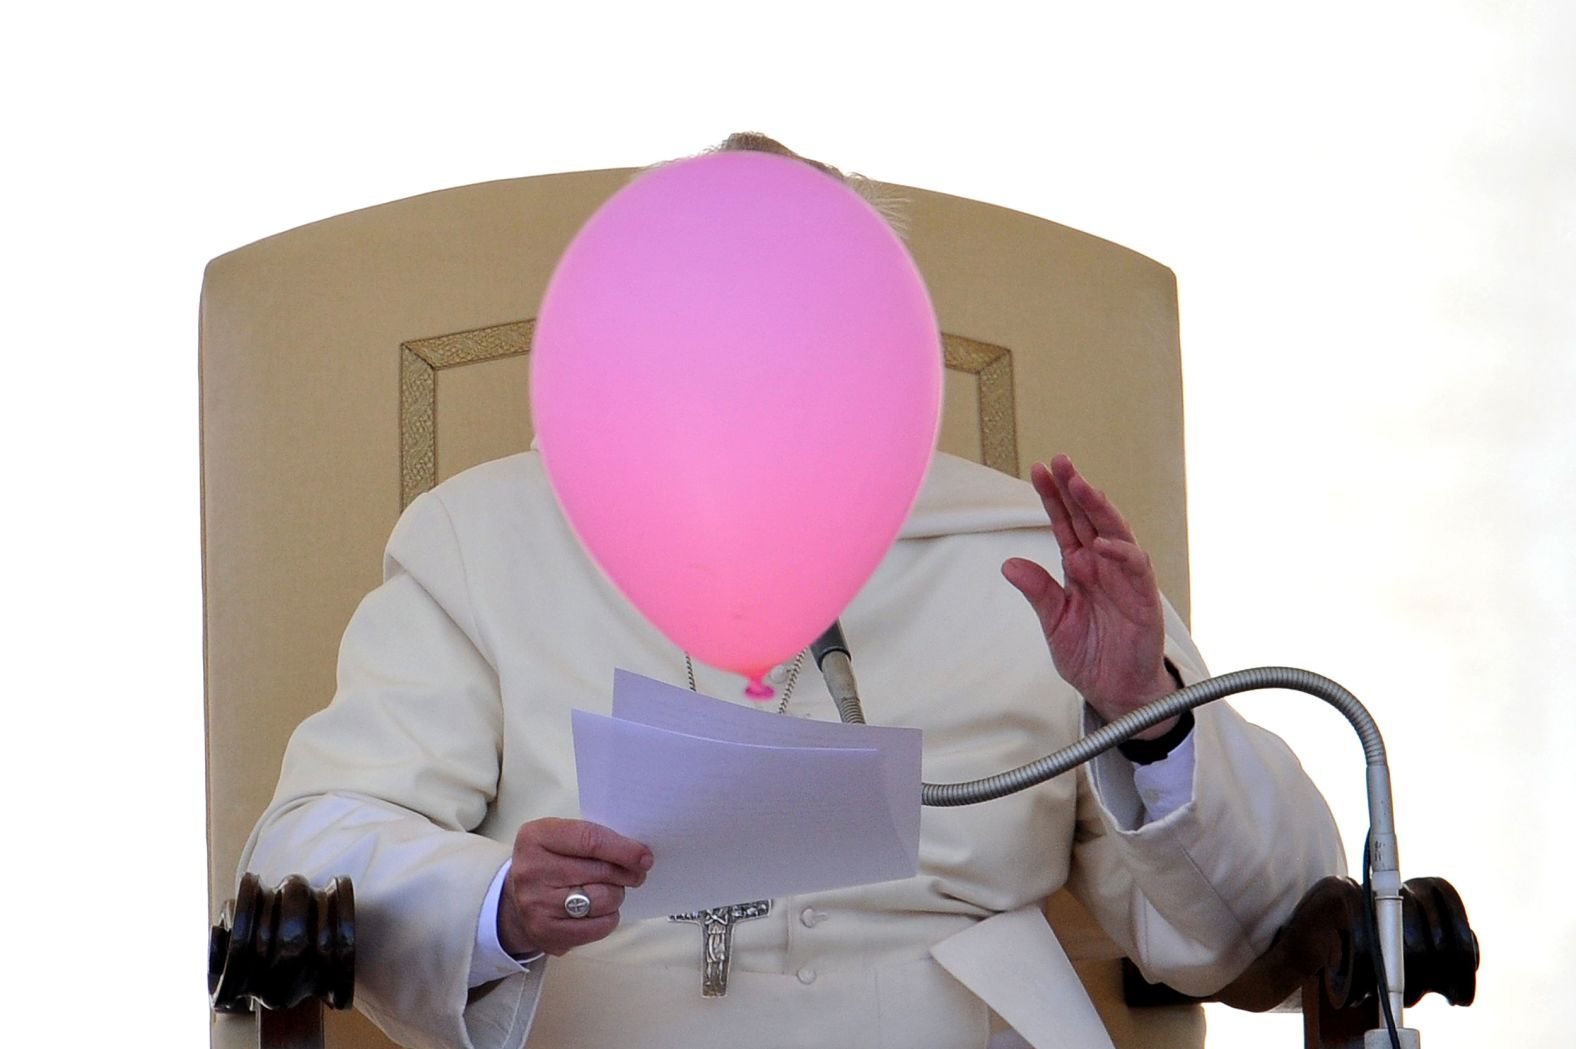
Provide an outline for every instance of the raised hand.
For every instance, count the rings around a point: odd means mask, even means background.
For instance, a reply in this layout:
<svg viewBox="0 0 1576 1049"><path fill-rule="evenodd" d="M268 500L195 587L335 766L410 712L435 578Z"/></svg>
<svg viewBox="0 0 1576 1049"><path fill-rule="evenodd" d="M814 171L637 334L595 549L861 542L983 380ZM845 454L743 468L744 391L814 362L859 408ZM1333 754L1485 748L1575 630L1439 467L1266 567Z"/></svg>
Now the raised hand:
<svg viewBox="0 0 1576 1049"><path fill-rule="evenodd" d="M499 903L497 927L500 945L511 954L519 955L538 950L554 956L607 937L616 927L626 888L640 886L652 864L652 854L645 845L620 835L602 825L579 820L545 818L524 823L516 834L510 871L506 877ZM586 917L571 917L565 910L565 898L578 889L592 902Z"/></svg>
<svg viewBox="0 0 1576 1049"><path fill-rule="evenodd" d="M1025 596L1037 615L1057 670L1104 719L1111 720L1176 689L1164 665L1164 620L1159 590L1149 556L1139 547L1128 524L1110 501L1081 475L1066 456L1057 455L1049 467L1036 463L1030 477L1049 518L1061 552L1064 583L1060 584L1040 564L1021 558L1009 559L1002 567L1003 576ZM1146 739L1161 735L1175 723L1173 718L1139 734Z"/></svg>

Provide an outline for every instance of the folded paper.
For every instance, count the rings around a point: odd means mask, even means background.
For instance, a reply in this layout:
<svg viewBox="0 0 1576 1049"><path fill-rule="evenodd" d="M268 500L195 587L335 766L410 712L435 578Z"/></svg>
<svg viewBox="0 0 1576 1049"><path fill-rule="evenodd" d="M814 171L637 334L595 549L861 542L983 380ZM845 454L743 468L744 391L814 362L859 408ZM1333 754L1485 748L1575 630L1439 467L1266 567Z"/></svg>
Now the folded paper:
<svg viewBox="0 0 1576 1049"><path fill-rule="evenodd" d="M906 878L916 873L919 832L920 738L919 730L810 721L742 707L620 670L616 673L612 717L576 710L572 714L582 817L649 845L656 860L643 886L628 892L621 913L627 921L738 902Z"/></svg>

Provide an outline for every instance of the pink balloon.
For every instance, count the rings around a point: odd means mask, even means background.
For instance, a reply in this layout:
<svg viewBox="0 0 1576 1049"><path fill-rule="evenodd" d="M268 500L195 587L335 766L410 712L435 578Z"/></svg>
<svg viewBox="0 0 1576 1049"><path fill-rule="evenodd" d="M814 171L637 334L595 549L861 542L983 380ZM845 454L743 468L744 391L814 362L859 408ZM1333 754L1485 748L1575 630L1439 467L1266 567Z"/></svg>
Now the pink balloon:
<svg viewBox="0 0 1576 1049"><path fill-rule="evenodd" d="M530 380L534 424L550 482L577 537L627 598L670 639L699 660L748 676L757 695L763 673L802 649L840 614L889 549L917 494L937 439L943 363L937 325L925 285L904 246L875 211L838 181L794 159L731 151L665 165L641 175L597 211L570 244L547 288L535 331Z"/></svg>

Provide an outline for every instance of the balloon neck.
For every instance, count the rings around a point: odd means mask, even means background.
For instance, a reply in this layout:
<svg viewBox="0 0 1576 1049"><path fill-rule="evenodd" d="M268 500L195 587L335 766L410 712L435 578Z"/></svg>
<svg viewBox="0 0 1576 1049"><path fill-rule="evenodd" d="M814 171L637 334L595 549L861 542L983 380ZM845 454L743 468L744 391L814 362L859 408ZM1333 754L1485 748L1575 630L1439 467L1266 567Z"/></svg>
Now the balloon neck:
<svg viewBox="0 0 1576 1049"><path fill-rule="evenodd" d="M745 689L745 695L749 698L758 702L764 702L771 699L776 695L773 688L765 683L762 675L754 675L749 677L749 682Z"/></svg>

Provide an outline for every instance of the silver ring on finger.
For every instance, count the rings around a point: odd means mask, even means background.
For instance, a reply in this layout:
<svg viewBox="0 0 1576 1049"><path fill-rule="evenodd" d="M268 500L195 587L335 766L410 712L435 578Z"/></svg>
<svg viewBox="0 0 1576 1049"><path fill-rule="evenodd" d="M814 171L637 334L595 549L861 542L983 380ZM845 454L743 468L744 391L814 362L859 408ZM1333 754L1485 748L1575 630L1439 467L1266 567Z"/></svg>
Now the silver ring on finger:
<svg viewBox="0 0 1576 1049"><path fill-rule="evenodd" d="M590 897L584 892L583 888L576 888L566 895L563 904L564 911L570 918L581 919L589 915L592 904Z"/></svg>

